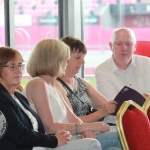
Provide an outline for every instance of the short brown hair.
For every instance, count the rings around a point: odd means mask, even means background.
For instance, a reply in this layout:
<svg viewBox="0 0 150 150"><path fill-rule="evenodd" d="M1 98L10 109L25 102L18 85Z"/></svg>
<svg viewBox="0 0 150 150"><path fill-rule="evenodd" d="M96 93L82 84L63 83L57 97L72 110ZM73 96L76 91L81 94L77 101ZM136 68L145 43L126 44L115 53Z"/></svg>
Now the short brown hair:
<svg viewBox="0 0 150 150"><path fill-rule="evenodd" d="M59 40L53 39L44 39L40 41L39 41L36 45L34 49L31 54L27 64L27 70L29 74L33 77L40 75L49 75L53 77L55 77L60 76L63 72L62 67L62 63L69 59L70 55L70 51L68 46L63 42Z"/></svg>
<svg viewBox="0 0 150 150"><path fill-rule="evenodd" d="M76 38L75 38L72 36L65 36L60 39L60 40L67 44L70 48L70 52L72 53L73 52L77 52L77 50L79 54L80 53L86 54L87 53L87 49L85 45L80 39Z"/></svg>
<svg viewBox="0 0 150 150"><path fill-rule="evenodd" d="M21 56L20 52L10 47L0 47L0 76L1 78L2 70L3 70L3 66L5 65L10 61L15 59L16 57L16 55L20 55L20 56L22 59L23 62L22 54Z"/></svg>

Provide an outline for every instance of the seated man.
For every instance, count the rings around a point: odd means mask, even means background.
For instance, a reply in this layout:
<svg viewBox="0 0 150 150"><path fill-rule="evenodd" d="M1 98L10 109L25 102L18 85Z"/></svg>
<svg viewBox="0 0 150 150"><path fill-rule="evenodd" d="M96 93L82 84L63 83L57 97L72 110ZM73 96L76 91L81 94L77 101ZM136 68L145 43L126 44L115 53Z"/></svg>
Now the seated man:
<svg viewBox="0 0 150 150"><path fill-rule="evenodd" d="M140 93L146 98L149 96L150 90L150 59L147 57L133 54L136 49L136 39L135 34L131 29L125 28L120 28L115 30L112 34L111 41L109 44L112 52L112 57L108 59L97 67L95 73L96 86L99 92L100 92L108 99L114 99L115 97L121 89L125 86L127 86L134 89Z"/></svg>

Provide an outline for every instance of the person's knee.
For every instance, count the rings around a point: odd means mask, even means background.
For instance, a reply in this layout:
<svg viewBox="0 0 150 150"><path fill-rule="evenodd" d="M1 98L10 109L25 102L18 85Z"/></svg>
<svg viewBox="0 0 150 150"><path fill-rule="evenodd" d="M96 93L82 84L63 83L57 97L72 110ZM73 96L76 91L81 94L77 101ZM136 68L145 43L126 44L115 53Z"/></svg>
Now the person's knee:
<svg viewBox="0 0 150 150"><path fill-rule="evenodd" d="M99 141L95 139L90 139L89 148L90 146L92 150L102 150L102 149L101 145Z"/></svg>

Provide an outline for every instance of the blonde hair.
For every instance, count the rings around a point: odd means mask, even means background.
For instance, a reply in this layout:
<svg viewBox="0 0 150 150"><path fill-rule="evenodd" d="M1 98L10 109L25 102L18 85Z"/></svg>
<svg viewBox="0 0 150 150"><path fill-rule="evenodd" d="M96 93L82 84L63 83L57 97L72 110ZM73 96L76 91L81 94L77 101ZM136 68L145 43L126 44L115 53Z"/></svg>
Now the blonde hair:
<svg viewBox="0 0 150 150"><path fill-rule="evenodd" d="M40 41L39 41L33 50L28 61L27 66L27 70L30 76L34 77L40 75L49 75L53 77L57 77L61 75L64 71L63 72L62 64L69 59L70 55L70 50L68 46L63 42L59 40L53 39L44 39Z"/></svg>

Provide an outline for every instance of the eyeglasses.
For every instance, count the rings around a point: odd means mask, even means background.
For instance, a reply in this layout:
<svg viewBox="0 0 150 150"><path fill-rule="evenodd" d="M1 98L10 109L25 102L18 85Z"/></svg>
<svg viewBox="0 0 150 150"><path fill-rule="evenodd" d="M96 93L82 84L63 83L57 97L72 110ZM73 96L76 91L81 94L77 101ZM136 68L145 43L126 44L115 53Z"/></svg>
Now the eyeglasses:
<svg viewBox="0 0 150 150"><path fill-rule="evenodd" d="M24 64L21 64L17 65L6 65L2 67L9 67L11 71L15 71L18 67L20 70L23 70L25 66Z"/></svg>

